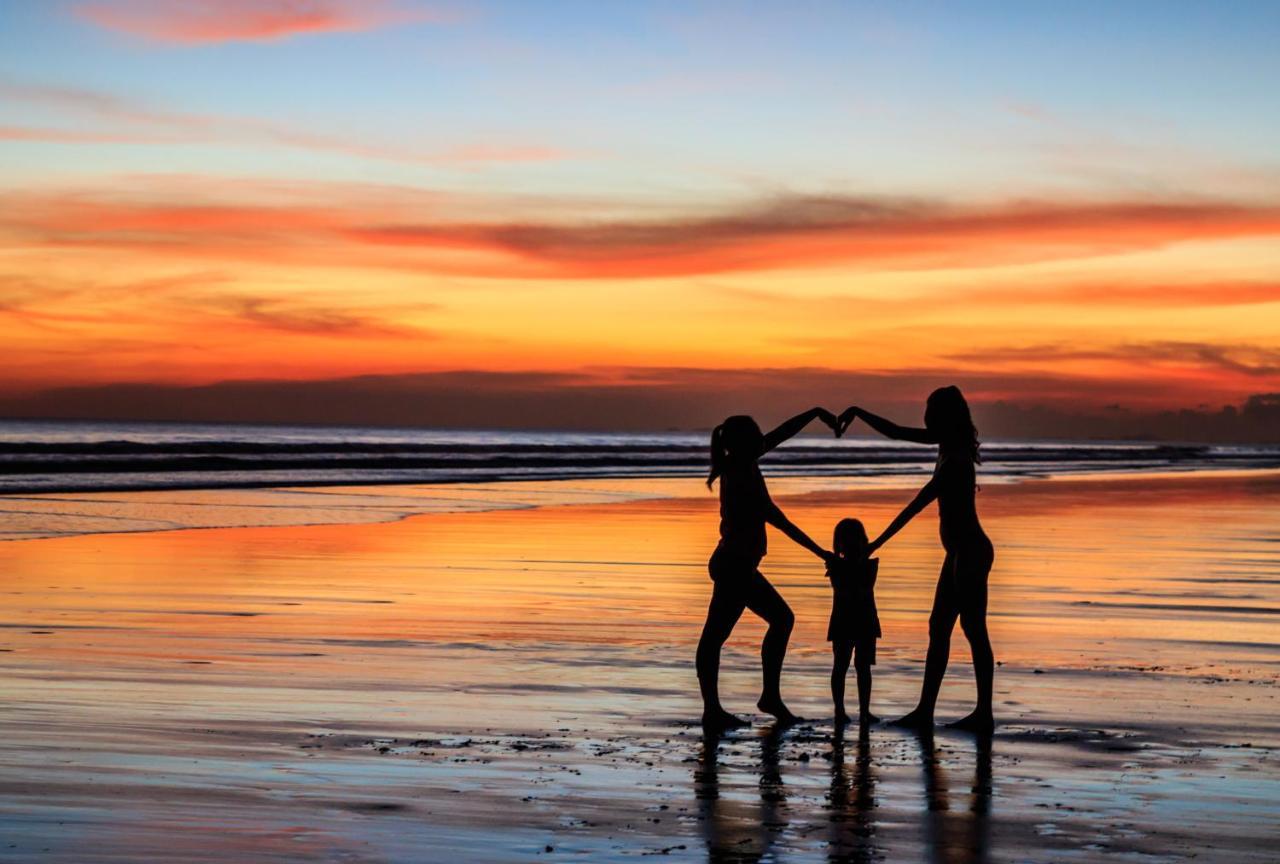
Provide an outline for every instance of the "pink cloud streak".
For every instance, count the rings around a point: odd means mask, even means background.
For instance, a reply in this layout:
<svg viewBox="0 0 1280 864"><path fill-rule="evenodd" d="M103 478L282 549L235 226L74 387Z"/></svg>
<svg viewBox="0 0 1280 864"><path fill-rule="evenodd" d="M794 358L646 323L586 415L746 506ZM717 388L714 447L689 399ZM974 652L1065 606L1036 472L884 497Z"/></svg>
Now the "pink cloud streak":
<svg viewBox="0 0 1280 864"><path fill-rule="evenodd" d="M73 9L76 15L100 27L161 43L189 45L242 41L273 41L304 34L366 31L395 24L427 20L440 20L443 16L420 9L411 10L379 0L219 0L99 0L78 5Z"/></svg>
<svg viewBox="0 0 1280 864"><path fill-rule="evenodd" d="M0 141L28 140L68 143L186 143L222 140L258 142L313 151L335 153L360 158L432 165L476 166L487 163L527 163L570 159L574 154L557 148L533 143L500 146L477 143L436 150L382 144L334 135L313 132L262 119L167 110L141 101L94 90L0 80L0 98L53 109L79 121L87 118L116 128L71 130L17 125L0 126Z"/></svg>
<svg viewBox="0 0 1280 864"><path fill-rule="evenodd" d="M0 141L22 141L64 143L133 143L140 140L134 136L102 132L12 125L0 125Z"/></svg>

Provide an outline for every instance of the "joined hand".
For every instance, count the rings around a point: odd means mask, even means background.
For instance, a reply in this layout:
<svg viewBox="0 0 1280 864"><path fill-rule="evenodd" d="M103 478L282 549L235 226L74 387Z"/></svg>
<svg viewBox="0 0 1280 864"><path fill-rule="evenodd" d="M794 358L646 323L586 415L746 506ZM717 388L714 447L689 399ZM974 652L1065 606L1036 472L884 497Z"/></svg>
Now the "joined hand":
<svg viewBox="0 0 1280 864"><path fill-rule="evenodd" d="M833 413L824 408L819 407L814 409L817 419L832 429L838 438L840 433L839 426L839 420Z"/></svg>
<svg viewBox="0 0 1280 864"><path fill-rule="evenodd" d="M837 438L842 437L857 417L858 408L856 406L848 408L836 418L836 425L834 429Z"/></svg>

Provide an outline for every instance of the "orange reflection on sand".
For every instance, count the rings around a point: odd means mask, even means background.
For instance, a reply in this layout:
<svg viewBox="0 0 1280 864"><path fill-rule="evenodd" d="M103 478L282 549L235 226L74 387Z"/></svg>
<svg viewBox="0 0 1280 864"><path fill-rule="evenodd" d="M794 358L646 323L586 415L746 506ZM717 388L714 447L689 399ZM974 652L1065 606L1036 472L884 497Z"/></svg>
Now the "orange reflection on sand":
<svg viewBox="0 0 1280 864"><path fill-rule="evenodd" d="M715 543L715 500L694 487L691 498L425 516L394 524L226 529L74 538L0 545L11 592L3 596L3 619L31 623L8 633L22 660L99 662L107 657L212 659L236 667L261 666L265 659L246 649L265 644L355 642L687 646L695 639L710 589L703 562ZM1192 662L1200 649L1169 639L1266 643L1276 605L1275 586L1259 580L1273 566L1265 543L1275 515L1274 479L1117 480L988 486L979 503L998 551L991 598L992 627L1000 658L1010 663L1085 665L1116 661L1117 640L1156 640L1162 661ZM931 512L923 515L884 551L878 590L888 658L909 660L923 652L927 614L941 556ZM830 594L820 564L776 535L762 569L798 612L792 659L821 655ZM796 522L821 539L846 514L882 526L910 494L898 489L783 497ZM759 624L747 616L731 644L747 649L759 636ZM107 630L62 631L56 640L31 635L42 624ZM282 675L299 661L274 660ZM953 653L967 659L962 639Z"/></svg>

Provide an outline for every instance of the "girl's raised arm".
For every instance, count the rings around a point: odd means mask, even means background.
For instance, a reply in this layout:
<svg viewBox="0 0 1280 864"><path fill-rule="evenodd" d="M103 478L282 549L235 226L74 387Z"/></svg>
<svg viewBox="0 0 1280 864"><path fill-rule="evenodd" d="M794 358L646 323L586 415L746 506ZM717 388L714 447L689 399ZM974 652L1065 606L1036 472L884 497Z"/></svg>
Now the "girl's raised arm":
<svg viewBox="0 0 1280 864"><path fill-rule="evenodd" d="M901 426L886 419L856 406L852 406L842 413L838 419L839 427L843 428L854 419L860 419L880 434L892 439L924 444L939 444L937 436L925 428Z"/></svg>
<svg viewBox="0 0 1280 864"><path fill-rule="evenodd" d="M838 420L830 411L820 407L816 407L797 415L784 422L764 436L764 452L769 452L804 429L807 425L815 419L820 419L834 431Z"/></svg>

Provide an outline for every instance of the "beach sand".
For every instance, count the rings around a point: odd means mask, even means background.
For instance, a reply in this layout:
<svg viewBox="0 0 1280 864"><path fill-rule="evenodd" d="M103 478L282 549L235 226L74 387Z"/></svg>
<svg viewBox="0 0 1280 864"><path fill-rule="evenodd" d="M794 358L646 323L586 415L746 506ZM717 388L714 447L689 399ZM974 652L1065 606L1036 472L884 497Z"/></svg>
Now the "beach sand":
<svg viewBox="0 0 1280 864"><path fill-rule="evenodd" d="M1028 481L984 486L978 505L998 551L990 595L999 729L990 744L943 729L929 739L883 727L833 736L827 687L829 590L819 563L774 533L764 569L798 614L783 694L811 722L780 732L765 722L715 741L701 736L692 655L710 587L704 563L715 542L716 501L697 480L598 481L324 491L333 506L319 514L315 491L127 494L14 499L4 536L67 535L0 543L0 861L299 861L402 862L621 861L651 855L690 861L1275 862L1280 846L1280 476L1255 474ZM928 608L941 556L931 510L883 550L878 592L883 629L873 708L888 718L911 708L920 683ZM832 481L772 483L789 516L823 542L843 515L881 527L912 494L900 482L843 491ZM760 623L747 616L726 648L723 690L727 707L749 714L758 688ZM966 644L958 631L938 713L945 720L967 713L974 697ZM154 530L231 519L267 526Z"/></svg>

